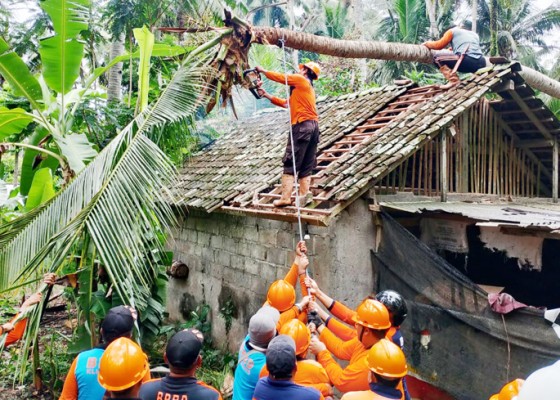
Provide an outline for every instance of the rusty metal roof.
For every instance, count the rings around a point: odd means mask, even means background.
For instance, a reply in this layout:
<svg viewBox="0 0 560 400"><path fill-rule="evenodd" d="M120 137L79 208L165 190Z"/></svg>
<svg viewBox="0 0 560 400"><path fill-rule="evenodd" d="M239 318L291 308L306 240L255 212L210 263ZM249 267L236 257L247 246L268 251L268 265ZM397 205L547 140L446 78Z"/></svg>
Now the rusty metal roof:
<svg viewBox="0 0 560 400"><path fill-rule="evenodd" d="M335 215L435 137L456 118L492 90L500 94L502 101L493 103L498 112L508 110L506 123L513 118L527 122L527 132L536 130L534 118L540 118L553 136L560 134L560 123L525 84L517 73L519 65L514 63L495 66L481 70L462 81L460 85L450 90L442 90L437 86L416 87L410 86L387 86L349 95L318 100L321 135L318 158L318 166L313 176L315 196L313 206L302 209L302 219L307 222L325 225ZM270 202L280 196L278 182L282 172L281 162L288 134L288 116L286 110L280 110L260 113L246 120L232 122L228 131L213 144L191 158L180 172L180 182L175 192L184 205L203 209L209 212L218 209L225 211L285 220L296 220L296 207L275 209ZM523 130L509 128L516 137L516 146L541 146L534 138L549 140L543 135L523 134ZM544 160L545 168L552 165ZM531 119L528 112L536 113Z"/></svg>
<svg viewBox="0 0 560 400"><path fill-rule="evenodd" d="M495 226L504 226L524 228L533 228L554 231L560 229L560 206L557 204L547 203L521 204L507 202L501 203L482 203L448 202L420 201L422 202L381 202L380 204L382 209L401 211L415 214L432 215L436 214L459 215L474 220L494 223Z"/></svg>

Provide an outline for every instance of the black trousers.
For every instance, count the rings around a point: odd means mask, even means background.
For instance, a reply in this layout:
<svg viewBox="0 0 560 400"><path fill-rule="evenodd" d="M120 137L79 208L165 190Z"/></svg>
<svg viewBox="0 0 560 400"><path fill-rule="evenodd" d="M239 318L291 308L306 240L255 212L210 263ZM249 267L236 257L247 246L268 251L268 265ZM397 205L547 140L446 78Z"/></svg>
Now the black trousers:
<svg viewBox="0 0 560 400"><path fill-rule="evenodd" d="M466 54L460 65L458 69L459 72L468 73L473 73L482 68L486 66L486 62L484 57L474 58ZM434 58L435 64L439 66L446 65L452 69L455 67L457 60L452 60L438 61L437 54Z"/></svg>
<svg viewBox="0 0 560 400"><path fill-rule="evenodd" d="M316 166L316 160L317 146L319 142L320 134L317 120L308 120L292 125L292 131L294 143L295 161L298 178L303 178L311 175L313 170ZM292 149L290 137L288 135L288 140L283 160L283 174L294 175L292 153Z"/></svg>

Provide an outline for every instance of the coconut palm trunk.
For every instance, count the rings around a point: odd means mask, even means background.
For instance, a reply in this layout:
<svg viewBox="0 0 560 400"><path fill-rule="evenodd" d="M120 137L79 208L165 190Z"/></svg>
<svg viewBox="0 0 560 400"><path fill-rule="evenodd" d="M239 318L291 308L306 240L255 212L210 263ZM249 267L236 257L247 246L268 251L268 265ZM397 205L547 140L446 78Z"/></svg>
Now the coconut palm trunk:
<svg viewBox="0 0 560 400"><path fill-rule="evenodd" d="M290 48L309 51L332 56L350 58L362 58L427 63L433 63L432 52L422 45L370 41L342 40L300 32L293 32L285 29L261 26L252 28L253 36L253 42L261 44L277 44L281 38L285 38L285 45ZM520 73L527 83L533 88L560 99L560 82L523 65Z"/></svg>
<svg viewBox="0 0 560 400"><path fill-rule="evenodd" d="M108 102L115 101L121 101L122 97L122 79L123 63L121 62L112 67L109 71L108 77L107 100ZM124 45L124 34L121 34L118 39L117 39L111 43L110 54L109 59L113 59L124 54L125 50Z"/></svg>

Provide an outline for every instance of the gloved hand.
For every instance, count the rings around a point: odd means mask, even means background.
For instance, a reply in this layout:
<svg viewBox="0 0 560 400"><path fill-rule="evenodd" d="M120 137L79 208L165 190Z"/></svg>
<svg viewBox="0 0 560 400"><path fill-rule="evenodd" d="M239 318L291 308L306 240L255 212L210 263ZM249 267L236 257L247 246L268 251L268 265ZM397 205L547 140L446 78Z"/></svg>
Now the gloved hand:
<svg viewBox="0 0 560 400"><path fill-rule="evenodd" d="M323 320L321 318L318 314L317 311L310 311L308 314L308 323L312 323L314 324L316 329L317 329L322 325L324 324Z"/></svg>

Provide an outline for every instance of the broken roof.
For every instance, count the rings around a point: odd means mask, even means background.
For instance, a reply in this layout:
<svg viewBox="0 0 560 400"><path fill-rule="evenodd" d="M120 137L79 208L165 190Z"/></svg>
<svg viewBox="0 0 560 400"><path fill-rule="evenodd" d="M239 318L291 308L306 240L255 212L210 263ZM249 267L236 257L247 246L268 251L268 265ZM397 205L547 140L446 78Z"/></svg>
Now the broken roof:
<svg viewBox="0 0 560 400"><path fill-rule="evenodd" d="M506 64L484 69L462 81L459 86L450 90L442 90L437 85L418 88L409 85L377 88L358 93L333 98L319 99L317 105L320 119L321 139L318 157L319 165L314 176L316 196L314 208L301 209L302 220L323 225L382 178L452 123L461 114L493 88L511 105L506 107L504 102L491 103L493 107L503 112L505 106L510 112L504 120L507 124L522 121L529 135L523 136L523 130L508 128L519 146L526 140L533 146L549 146L552 136L560 132L560 123L516 73L519 69L519 64ZM273 219L296 220L296 207L289 207L279 210L272 206L271 201L279 196L278 182L282 172L282 158L288 134L288 112L280 109L271 112L260 113L248 119L231 123L231 129L213 144L191 158L181 171L176 194L185 206L204 209L209 212L216 210L260 216ZM552 167L544 160L545 168Z"/></svg>

